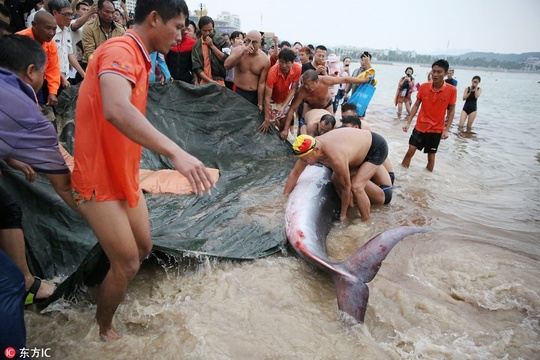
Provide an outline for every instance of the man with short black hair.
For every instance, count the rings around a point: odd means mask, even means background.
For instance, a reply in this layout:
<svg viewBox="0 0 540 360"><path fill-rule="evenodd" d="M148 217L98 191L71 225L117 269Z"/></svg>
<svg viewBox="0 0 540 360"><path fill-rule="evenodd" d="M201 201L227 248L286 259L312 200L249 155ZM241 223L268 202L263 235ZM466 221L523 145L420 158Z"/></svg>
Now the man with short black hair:
<svg viewBox="0 0 540 360"><path fill-rule="evenodd" d="M412 108L411 113L407 116L406 123L403 127L403 131L407 132L414 117L420 108L420 112L409 141L409 148L403 159L402 164L405 168L409 168L410 162L416 151L424 149L424 153L426 153L428 162L426 168L428 171L432 172L435 164L435 158L441 138L446 139L449 135L449 130L453 121L457 96L457 91L455 87L445 82L444 78L448 71L449 65L446 60L441 59L436 61L432 65L432 81L422 84L419 89L416 97L416 101Z"/></svg>
<svg viewBox="0 0 540 360"><path fill-rule="evenodd" d="M70 77L70 68L71 66L76 69L83 78L85 74L78 61L76 55L76 47L72 40L72 36L70 28L71 20L74 15L71 11L71 7L68 0L50 0L48 3L50 13L54 16L57 23L56 33L53 39L57 47L58 51L61 79L61 86L60 90L71 85L68 80Z"/></svg>
<svg viewBox="0 0 540 360"><path fill-rule="evenodd" d="M97 4L98 10L97 9L98 18L86 24L83 29L82 39L83 45L83 62L88 63L89 58L91 57L96 48L107 40L116 37L124 35L125 31L124 27L118 23L114 22L113 19L115 9L111 0L99 0Z"/></svg>
<svg viewBox="0 0 540 360"><path fill-rule="evenodd" d="M274 120L278 121L281 129L284 125L282 122L283 118L287 113L289 105L297 90L301 74L301 65L294 62L294 51L287 49L283 49L278 55L278 62L270 68L267 75L265 92L264 109L264 121L260 128L260 132L267 132L270 126L270 122Z"/></svg>
<svg viewBox="0 0 540 360"><path fill-rule="evenodd" d="M302 64L302 74L309 70L315 70L318 75L327 75L326 64L326 60L327 48L323 45L318 45L315 49L312 61L307 63Z"/></svg>
<svg viewBox="0 0 540 360"><path fill-rule="evenodd" d="M72 178L73 192L79 211L86 219L94 232L110 263L110 268L100 287L97 302L96 318L99 328L99 333L105 341L121 338L112 325L114 313L124 298L127 287L138 271L141 263L152 250L150 224L146 202L139 185L139 165L143 147L169 158L173 166L187 178L194 192L201 196L203 192L209 193L214 184L210 174L202 162L185 151L154 127L145 116L151 63L149 53L155 52L167 53L170 47L181 40L181 31L190 12L184 0L137 0L133 29L128 30L126 35L107 41L97 49L88 65L86 76L80 87L75 116L74 167Z"/></svg>

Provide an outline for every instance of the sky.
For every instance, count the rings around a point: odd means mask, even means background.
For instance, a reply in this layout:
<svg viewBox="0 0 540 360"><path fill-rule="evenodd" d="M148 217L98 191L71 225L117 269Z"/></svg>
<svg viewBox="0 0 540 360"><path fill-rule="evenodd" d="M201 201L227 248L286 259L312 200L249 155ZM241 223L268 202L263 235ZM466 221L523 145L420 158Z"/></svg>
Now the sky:
<svg viewBox="0 0 540 360"><path fill-rule="evenodd" d="M240 16L243 31L256 30L274 32L283 41L322 44L328 47L343 45L355 46L368 49L383 49L415 51L419 54L440 54L457 55L472 51L502 53L540 52L540 0L451 0L447 1L429 0L353 0L347 1L295 0L203 0L199 2L186 0L190 11L200 8L201 3L206 7L209 16L215 17L224 10Z"/></svg>

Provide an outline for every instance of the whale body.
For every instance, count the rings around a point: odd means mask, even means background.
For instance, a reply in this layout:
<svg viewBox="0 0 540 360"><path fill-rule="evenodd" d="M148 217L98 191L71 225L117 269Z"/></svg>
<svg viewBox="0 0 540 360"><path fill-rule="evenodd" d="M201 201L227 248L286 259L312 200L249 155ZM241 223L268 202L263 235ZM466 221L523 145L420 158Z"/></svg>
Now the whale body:
<svg viewBox="0 0 540 360"><path fill-rule="evenodd" d="M383 261L392 248L401 240L411 234L427 232L427 229L419 227L401 227L385 231L371 239L347 259L340 262L334 262L329 259L326 249L326 239L334 219L338 219L341 203L330 179L332 170L324 166L318 164L307 166L299 178L295 187L289 196L285 215L287 239L299 256L312 265L330 274L335 285L339 309L353 317L358 322L364 321L369 295L369 289L367 285L376 275Z"/></svg>

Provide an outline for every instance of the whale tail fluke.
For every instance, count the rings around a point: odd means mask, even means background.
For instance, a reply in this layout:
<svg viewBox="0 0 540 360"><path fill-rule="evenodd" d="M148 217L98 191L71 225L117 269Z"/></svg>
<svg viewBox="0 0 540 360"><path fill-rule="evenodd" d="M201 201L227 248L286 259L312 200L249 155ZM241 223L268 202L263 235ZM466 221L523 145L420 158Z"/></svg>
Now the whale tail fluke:
<svg viewBox="0 0 540 360"><path fill-rule="evenodd" d="M385 231L371 239L349 258L340 263L338 267L342 268L352 276L345 277L336 272L332 276L336 288L338 304L340 310L350 315L359 322L363 322L367 306L369 295L369 289L367 285L376 275L383 261L394 246L402 239L412 234L427 232L427 228L413 227L401 227Z"/></svg>

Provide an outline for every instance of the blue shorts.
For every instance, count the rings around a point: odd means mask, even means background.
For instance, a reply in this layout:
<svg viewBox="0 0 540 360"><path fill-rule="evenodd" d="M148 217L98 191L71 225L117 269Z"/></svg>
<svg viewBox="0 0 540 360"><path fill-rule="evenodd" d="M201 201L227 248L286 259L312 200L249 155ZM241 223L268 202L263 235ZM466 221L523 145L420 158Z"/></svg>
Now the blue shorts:
<svg viewBox="0 0 540 360"><path fill-rule="evenodd" d="M393 186L383 185L378 186L382 189L385 195L385 199L384 203L385 205L391 202L393 190Z"/></svg>

